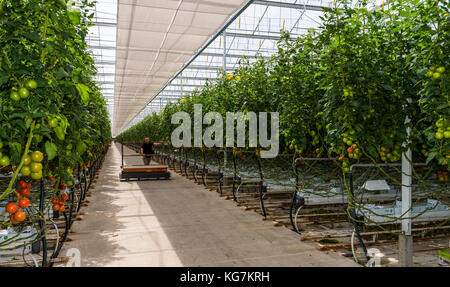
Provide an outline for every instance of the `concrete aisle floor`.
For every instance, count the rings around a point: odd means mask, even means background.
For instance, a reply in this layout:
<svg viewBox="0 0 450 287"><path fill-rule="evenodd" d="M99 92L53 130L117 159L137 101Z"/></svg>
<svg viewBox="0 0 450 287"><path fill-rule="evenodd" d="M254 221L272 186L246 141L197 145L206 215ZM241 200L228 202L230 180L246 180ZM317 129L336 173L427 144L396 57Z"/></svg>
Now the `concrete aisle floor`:
<svg viewBox="0 0 450 287"><path fill-rule="evenodd" d="M257 213L239 208L233 202L222 199L215 192L209 191L172 171L172 180L120 182L119 175L121 162L120 145L112 144L91 195L88 199L90 205L82 208L84 220L75 222L72 228L75 232L68 235L72 241L65 243L60 256L65 256L68 248L78 248L81 253L81 266L358 266L354 262L333 252L328 253L317 250L317 245L300 241L299 236L286 228L273 226L272 222L265 222ZM141 157L127 158L126 164L141 164ZM135 153L127 148L125 154Z"/></svg>

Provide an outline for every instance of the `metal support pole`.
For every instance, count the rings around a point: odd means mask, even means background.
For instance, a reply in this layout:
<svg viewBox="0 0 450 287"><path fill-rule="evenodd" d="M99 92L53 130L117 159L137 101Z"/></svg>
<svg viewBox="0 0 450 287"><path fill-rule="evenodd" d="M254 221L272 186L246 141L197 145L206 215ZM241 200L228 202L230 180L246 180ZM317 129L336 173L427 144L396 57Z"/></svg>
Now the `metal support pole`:
<svg viewBox="0 0 450 287"><path fill-rule="evenodd" d="M227 72L227 61L226 57L227 53L226 36L226 28L223 32L223 50L224 48L223 53L223 68L226 75Z"/></svg>
<svg viewBox="0 0 450 287"><path fill-rule="evenodd" d="M181 72L180 77L180 83L181 95L182 97L184 93L183 84L183 76Z"/></svg>
<svg viewBox="0 0 450 287"><path fill-rule="evenodd" d="M411 216L412 204L412 153L410 148L402 154L402 217L403 215L402 224L402 233L399 237L399 258L400 266L409 267L413 266L413 238L411 234L412 224ZM411 132L411 128L407 127L407 135L408 141ZM410 120L408 117L405 120L405 124L409 124ZM411 99L408 99L408 102L411 102Z"/></svg>

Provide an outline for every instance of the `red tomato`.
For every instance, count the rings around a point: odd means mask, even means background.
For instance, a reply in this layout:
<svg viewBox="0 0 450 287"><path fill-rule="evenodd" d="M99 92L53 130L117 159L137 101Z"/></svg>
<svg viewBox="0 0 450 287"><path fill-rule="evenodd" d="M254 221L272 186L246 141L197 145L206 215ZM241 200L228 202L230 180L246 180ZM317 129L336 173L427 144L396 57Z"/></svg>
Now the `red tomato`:
<svg viewBox="0 0 450 287"><path fill-rule="evenodd" d="M5 209L7 210L5 211L11 214L14 214L16 211L17 213L18 207L15 203L11 202L7 204Z"/></svg>
<svg viewBox="0 0 450 287"><path fill-rule="evenodd" d="M59 212L60 211L62 212L65 211L65 207L64 206L60 206Z"/></svg>
<svg viewBox="0 0 450 287"><path fill-rule="evenodd" d="M57 204L53 204L53 210L55 211L59 211L60 210L60 206Z"/></svg>
<svg viewBox="0 0 450 287"><path fill-rule="evenodd" d="M24 188L26 189L22 189L20 193L21 195L25 197L29 197L30 195L30 189L28 188Z"/></svg>
<svg viewBox="0 0 450 287"><path fill-rule="evenodd" d="M14 215L15 214L11 214L10 217L10 221L14 224L19 223L15 220Z"/></svg>
<svg viewBox="0 0 450 287"><path fill-rule="evenodd" d="M21 222L25 220L26 219L26 215L25 212L21 211L17 211L14 215L14 219L18 222Z"/></svg>
<svg viewBox="0 0 450 287"><path fill-rule="evenodd" d="M30 200L27 198L23 198L19 200L19 205L20 207L25 209L26 208L30 205Z"/></svg>
<svg viewBox="0 0 450 287"><path fill-rule="evenodd" d="M61 199L64 201L68 199L68 194L64 193L62 194L61 195Z"/></svg>
<svg viewBox="0 0 450 287"><path fill-rule="evenodd" d="M20 188L23 189L27 188L28 186L26 182L22 181L20 181L19 184Z"/></svg>

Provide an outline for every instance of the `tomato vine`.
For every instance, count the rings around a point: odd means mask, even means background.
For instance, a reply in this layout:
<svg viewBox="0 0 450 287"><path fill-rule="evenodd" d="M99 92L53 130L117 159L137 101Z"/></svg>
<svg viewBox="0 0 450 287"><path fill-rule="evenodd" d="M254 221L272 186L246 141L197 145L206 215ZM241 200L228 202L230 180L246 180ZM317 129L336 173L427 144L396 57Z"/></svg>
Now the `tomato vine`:
<svg viewBox="0 0 450 287"><path fill-rule="evenodd" d="M0 44L2 48L0 55L0 173L14 173L5 191L0 196L1 200L16 190L15 184L18 177L28 181L38 181L42 178L58 178L57 182L73 185L73 170L94 158L95 154L102 150L111 138L108 112L99 86L94 79L96 72L93 58L88 49L86 38L93 14L90 10L96 3L86 0L80 1L79 7L68 9L63 1L47 0L24 1L18 0L3 0L0 5Z"/></svg>

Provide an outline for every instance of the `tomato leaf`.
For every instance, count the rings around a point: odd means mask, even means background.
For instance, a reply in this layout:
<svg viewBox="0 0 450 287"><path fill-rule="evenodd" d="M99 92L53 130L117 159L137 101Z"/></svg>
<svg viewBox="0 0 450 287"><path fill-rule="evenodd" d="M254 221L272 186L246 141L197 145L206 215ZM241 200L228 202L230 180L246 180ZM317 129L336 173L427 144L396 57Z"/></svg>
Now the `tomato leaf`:
<svg viewBox="0 0 450 287"><path fill-rule="evenodd" d="M16 142L13 142L9 144L10 148L10 150L12 157L14 163L18 163L19 162L21 158L22 146L20 143Z"/></svg>
<svg viewBox="0 0 450 287"><path fill-rule="evenodd" d="M87 105L89 102L89 95L90 89L86 85L79 83L75 85L81 97L83 103Z"/></svg>
<svg viewBox="0 0 450 287"><path fill-rule="evenodd" d="M65 139L65 133L63 128L59 126L54 129L54 130L58 138L58 139L63 140Z"/></svg>
<svg viewBox="0 0 450 287"><path fill-rule="evenodd" d="M45 144L45 149L48 156L48 160L52 160L56 155L58 150L56 145L54 143L47 141Z"/></svg>
<svg viewBox="0 0 450 287"><path fill-rule="evenodd" d="M426 164L427 164L436 157L439 153L437 152L430 152L426 160Z"/></svg>

